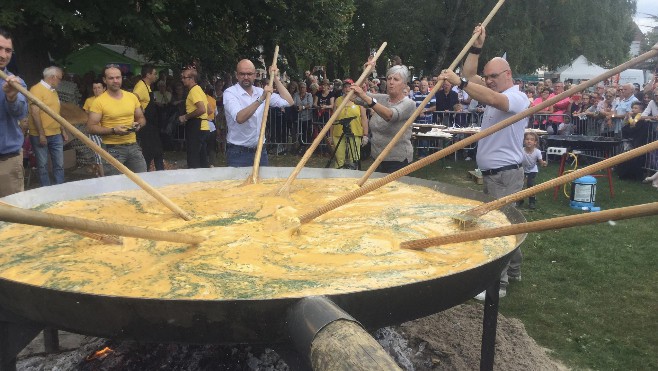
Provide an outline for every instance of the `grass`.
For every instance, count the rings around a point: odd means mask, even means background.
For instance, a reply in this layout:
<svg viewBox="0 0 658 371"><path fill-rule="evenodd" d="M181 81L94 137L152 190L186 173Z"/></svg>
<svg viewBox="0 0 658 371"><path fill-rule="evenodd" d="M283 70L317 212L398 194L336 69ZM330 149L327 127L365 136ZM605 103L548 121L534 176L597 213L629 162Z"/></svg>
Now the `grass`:
<svg viewBox="0 0 658 371"><path fill-rule="evenodd" d="M518 318L523 322L529 334L541 345L554 351L554 356L573 369L616 370L658 370L658 255L655 250L658 239L658 216L609 223L530 234L522 247L524 258L522 269L523 282L511 282L506 299L501 299L500 312L506 316ZM596 205L605 209L655 202L658 197L658 192L649 185L617 179L613 174L615 197L610 197L607 180L599 177ZM414 176L475 188L480 187L464 179L465 172L476 166L472 163L448 161L416 172ZM582 213L568 207L568 200L561 191L555 201L552 190L538 195L537 210L521 209L529 221ZM552 164L540 170L537 183L556 177L558 165Z"/></svg>
<svg viewBox="0 0 658 371"><path fill-rule="evenodd" d="M523 281L510 283L507 297L501 300L500 310L505 316L518 318L523 322L529 334L541 345L554 351L554 356L568 366L575 369L614 370L658 370L658 254L655 250L658 239L658 216L530 234L522 246L524 257L522 269ZM599 178L596 205L606 209L657 201L658 192L649 185L620 180L614 177L615 197L610 197L607 180ZM480 190L480 186L466 178L466 171L475 168L474 162L455 162L450 158L435 163L412 174L413 176ZM537 210L521 209L529 221L582 213L568 207L568 200L561 192L555 201L551 190L538 195ZM300 156L270 156L270 166L295 166ZM557 172L557 165L553 163L540 170L537 183L553 178ZM324 167L327 158L313 156L307 167ZM167 159L179 159L185 155L168 153ZM223 160L219 158L218 165L224 167Z"/></svg>

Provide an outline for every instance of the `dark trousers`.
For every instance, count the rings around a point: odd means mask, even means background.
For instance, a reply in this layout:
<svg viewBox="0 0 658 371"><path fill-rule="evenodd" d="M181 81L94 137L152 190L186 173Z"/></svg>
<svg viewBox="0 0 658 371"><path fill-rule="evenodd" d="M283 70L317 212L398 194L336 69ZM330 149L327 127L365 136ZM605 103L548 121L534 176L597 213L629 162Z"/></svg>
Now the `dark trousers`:
<svg viewBox="0 0 658 371"><path fill-rule="evenodd" d="M376 172L385 173L392 173L403 168L409 164L408 160L406 159L403 161L382 161L379 165L376 170Z"/></svg>
<svg viewBox="0 0 658 371"><path fill-rule="evenodd" d="M203 140L208 131L201 131L201 119L197 118L189 119L185 124L185 136L188 168L192 168L209 167L208 164L205 142Z"/></svg>
<svg viewBox="0 0 658 371"><path fill-rule="evenodd" d="M146 163L147 169L150 167L150 164L152 160L154 163L155 170L158 171L164 170L164 160L162 152L158 153L151 153L151 152L147 150L143 150L143 155Z"/></svg>

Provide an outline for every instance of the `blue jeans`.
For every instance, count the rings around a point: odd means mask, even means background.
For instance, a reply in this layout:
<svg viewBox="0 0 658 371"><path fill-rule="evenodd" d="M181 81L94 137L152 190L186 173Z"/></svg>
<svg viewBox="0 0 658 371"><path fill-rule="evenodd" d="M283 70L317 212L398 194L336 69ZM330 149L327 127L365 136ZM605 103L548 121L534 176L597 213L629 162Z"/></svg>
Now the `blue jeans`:
<svg viewBox="0 0 658 371"><path fill-rule="evenodd" d="M249 167L253 166L256 149L242 146L235 145L231 143L227 143L226 151L227 163L228 167ZM268 166L268 160L267 153L264 149L261 153L260 163L259 161L260 166Z"/></svg>
<svg viewBox="0 0 658 371"><path fill-rule="evenodd" d="M51 185L47 167L48 163L48 155L50 155L54 180L54 184L60 184L64 182L64 171L63 167L64 161L63 149L64 143L61 133L55 135L47 136L47 144L44 146L40 146L39 136L30 136L31 144L36 157L38 173L41 185L43 186L47 186Z"/></svg>

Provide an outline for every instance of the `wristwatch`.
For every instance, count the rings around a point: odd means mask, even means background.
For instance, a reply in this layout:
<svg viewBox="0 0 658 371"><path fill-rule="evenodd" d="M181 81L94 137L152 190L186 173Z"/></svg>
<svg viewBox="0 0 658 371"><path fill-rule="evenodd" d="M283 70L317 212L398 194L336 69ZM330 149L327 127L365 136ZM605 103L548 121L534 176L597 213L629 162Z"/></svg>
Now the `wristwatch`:
<svg viewBox="0 0 658 371"><path fill-rule="evenodd" d="M373 108L378 102L375 98L372 98L372 103L368 105L369 108Z"/></svg>
<svg viewBox="0 0 658 371"><path fill-rule="evenodd" d="M260 96L255 100L260 104L261 104L265 101L262 99L262 96Z"/></svg>
<svg viewBox="0 0 658 371"><path fill-rule="evenodd" d="M462 90L468 85L469 81L465 77L461 77L460 80L461 82L459 86L459 89Z"/></svg>

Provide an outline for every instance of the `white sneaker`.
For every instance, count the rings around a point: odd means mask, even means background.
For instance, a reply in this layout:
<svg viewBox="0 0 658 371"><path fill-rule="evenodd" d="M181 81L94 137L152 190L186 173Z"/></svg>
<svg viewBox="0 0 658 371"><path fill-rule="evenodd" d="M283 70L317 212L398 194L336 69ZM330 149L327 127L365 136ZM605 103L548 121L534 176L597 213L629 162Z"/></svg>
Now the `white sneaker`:
<svg viewBox="0 0 658 371"><path fill-rule="evenodd" d="M486 291L483 291L473 298L479 301L485 301L486 297ZM499 291L499 298L502 298L506 296L506 288L500 288Z"/></svg>
<svg viewBox="0 0 658 371"><path fill-rule="evenodd" d="M466 156L465 161L471 161L472 160L471 157L467 157Z"/></svg>

